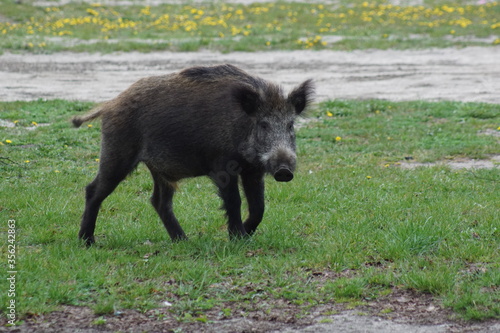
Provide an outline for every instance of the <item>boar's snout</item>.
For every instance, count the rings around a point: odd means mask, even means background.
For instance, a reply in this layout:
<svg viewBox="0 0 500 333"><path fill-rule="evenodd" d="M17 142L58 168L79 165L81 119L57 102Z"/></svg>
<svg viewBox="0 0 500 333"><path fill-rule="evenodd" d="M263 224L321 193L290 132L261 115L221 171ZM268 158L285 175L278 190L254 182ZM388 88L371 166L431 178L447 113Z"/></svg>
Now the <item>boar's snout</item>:
<svg viewBox="0 0 500 333"><path fill-rule="evenodd" d="M286 149L279 149L275 150L275 154L269 159L268 163L268 170L270 174L272 174L275 180L281 182L288 182L292 180L294 176L293 173L295 169L296 159L296 155L293 149L288 148Z"/></svg>
<svg viewBox="0 0 500 333"><path fill-rule="evenodd" d="M293 173L289 168L285 166L281 166L274 174L274 177L276 181L283 182L288 182L292 180L293 178Z"/></svg>

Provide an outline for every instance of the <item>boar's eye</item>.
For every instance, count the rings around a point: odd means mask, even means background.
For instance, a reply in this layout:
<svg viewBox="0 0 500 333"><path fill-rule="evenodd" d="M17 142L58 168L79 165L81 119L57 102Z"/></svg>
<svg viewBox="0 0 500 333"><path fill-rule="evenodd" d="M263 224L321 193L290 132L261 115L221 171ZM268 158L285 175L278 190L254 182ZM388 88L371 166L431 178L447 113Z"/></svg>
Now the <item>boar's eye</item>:
<svg viewBox="0 0 500 333"><path fill-rule="evenodd" d="M294 123L292 122L290 122L287 127L287 128L289 131L293 131L294 127Z"/></svg>
<svg viewBox="0 0 500 333"><path fill-rule="evenodd" d="M266 121L262 121L258 122L258 125L260 129L266 131L270 130L270 124Z"/></svg>

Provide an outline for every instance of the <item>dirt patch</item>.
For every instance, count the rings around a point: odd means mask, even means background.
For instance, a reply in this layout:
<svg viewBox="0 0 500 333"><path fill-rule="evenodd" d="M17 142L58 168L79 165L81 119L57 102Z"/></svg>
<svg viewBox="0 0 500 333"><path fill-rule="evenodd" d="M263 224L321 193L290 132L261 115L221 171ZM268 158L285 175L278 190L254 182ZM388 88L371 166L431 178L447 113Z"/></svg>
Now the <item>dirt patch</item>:
<svg viewBox="0 0 500 333"><path fill-rule="evenodd" d="M429 163L424 163L408 161L401 162L395 165L405 169L414 169L420 167L445 166L455 170L464 169L470 170L477 169L489 169L500 168L500 155L493 155L487 160L480 160L465 158L457 158L452 160L448 160Z"/></svg>
<svg viewBox="0 0 500 333"><path fill-rule="evenodd" d="M500 126L498 130L491 129L487 129L478 133L480 135L488 135L500 138Z"/></svg>
<svg viewBox="0 0 500 333"><path fill-rule="evenodd" d="M462 49L441 49L400 51L394 50L375 50L346 52L334 51L284 51L224 54L206 51L191 53L158 52L150 53L116 53L112 54L62 53L47 55L27 55L6 53L0 56L0 100L5 101L65 98L71 100L100 101L111 99L140 78L177 71L187 66L232 63L260 76L279 83L288 89L308 78L313 78L317 86L317 97L319 101L330 99L386 99L395 101L412 100L426 100L437 101L446 100L500 103L500 61L500 47L471 47Z"/></svg>
<svg viewBox="0 0 500 333"><path fill-rule="evenodd" d="M0 13L0 23L13 23L15 22L11 19L5 16Z"/></svg>
<svg viewBox="0 0 500 333"><path fill-rule="evenodd" d="M20 127L15 124L17 123L7 120L0 119L0 127L9 128ZM34 130L40 127L50 126L52 124L48 123L32 123L32 126L25 127L21 127L24 129L29 130Z"/></svg>
<svg viewBox="0 0 500 333"><path fill-rule="evenodd" d="M11 128L13 128L17 125L14 122L7 120L0 119L0 127Z"/></svg>
<svg viewBox="0 0 500 333"><path fill-rule="evenodd" d="M59 310L46 315L33 315L25 320L23 325L10 328L0 327L0 331L27 333L38 332L84 333L105 332L171 332L175 331L190 332L284 332L288 333L303 332L432 332L497 332L500 328L500 321L494 321L479 323L469 323L455 319L450 311L443 308L430 295L420 294L407 290L394 290L392 294L385 296L348 310L349 305L340 303L325 304L305 310L289 301L277 300L266 300L267 304L245 304L228 303L223 305L224 310L231 309L232 316L226 317L221 307L210 310L202 320L191 319L187 320L180 320L166 308L155 309L143 313L132 310L125 310L108 315L100 316L94 314L90 308L71 306L64 306Z"/></svg>

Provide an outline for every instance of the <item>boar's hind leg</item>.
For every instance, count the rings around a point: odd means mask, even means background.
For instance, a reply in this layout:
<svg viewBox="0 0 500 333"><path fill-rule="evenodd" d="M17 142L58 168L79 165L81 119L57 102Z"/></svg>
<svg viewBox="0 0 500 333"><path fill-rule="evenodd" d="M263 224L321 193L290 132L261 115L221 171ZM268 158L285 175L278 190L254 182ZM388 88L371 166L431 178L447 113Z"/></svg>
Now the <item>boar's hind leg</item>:
<svg viewBox="0 0 500 333"><path fill-rule="evenodd" d="M223 208L225 209L228 220L228 228L230 239L236 239L248 236L248 234L243 226L241 215L241 199L238 186L238 175L229 176L223 181L217 179L213 179L219 190L219 195L223 201Z"/></svg>
<svg viewBox="0 0 500 333"><path fill-rule="evenodd" d="M107 154L102 154L99 171L96 177L86 188L86 202L79 233L79 238L85 241L88 246L94 243L94 231L98 212L102 203L114 190L121 181L136 167L137 163L132 159L108 158Z"/></svg>
<svg viewBox="0 0 500 333"><path fill-rule="evenodd" d="M151 202L160 217L172 240L175 241L187 239L187 237L181 227L173 212L173 206L172 201L175 190L174 186L165 180L158 174L151 172L154 180L154 190L151 198Z"/></svg>
<svg viewBox="0 0 500 333"><path fill-rule="evenodd" d="M245 194L248 204L249 215L247 219L244 224L244 228L248 234L252 235L262 220L264 212L265 207L264 198L264 175L259 173L260 174L248 174L242 173L242 183Z"/></svg>

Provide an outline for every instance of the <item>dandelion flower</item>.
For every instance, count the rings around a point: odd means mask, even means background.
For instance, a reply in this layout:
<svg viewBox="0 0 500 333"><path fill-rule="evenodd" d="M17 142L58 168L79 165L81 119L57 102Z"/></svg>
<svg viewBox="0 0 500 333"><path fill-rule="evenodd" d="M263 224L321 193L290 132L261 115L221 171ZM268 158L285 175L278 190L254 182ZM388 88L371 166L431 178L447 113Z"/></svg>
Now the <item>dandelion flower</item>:
<svg viewBox="0 0 500 333"><path fill-rule="evenodd" d="M25 160L25 163L30 163L30 160Z"/></svg>
<svg viewBox="0 0 500 333"><path fill-rule="evenodd" d="M338 136L334 139L338 142L342 140L343 139L339 136Z"/></svg>
<svg viewBox="0 0 500 333"><path fill-rule="evenodd" d="M87 126L88 128L92 128L94 126L92 124L88 124Z"/></svg>
<svg viewBox="0 0 500 333"><path fill-rule="evenodd" d="M371 179L373 177L369 176L366 176L367 179Z"/></svg>
<svg viewBox="0 0 500 333"><path fill-rule="evenodd" d="M34 121L30 122L33 124L31 125L38 126L38 123Z"/></svg>
<svg viewBox="0 0 500 333"><path fill-rule="evenodd" d="M334 114L329 111L326 112L328 113L326 113L328 117L332 117L333 115Z"/></svg>
<svg viewBox="0 0 500 333"><path fill-rule="evenodd" d="M101 160L98 158L96 158L95 161L98 162Z"/></svg>
<svg viewBox="0 0 500 333"><path fill-rule="evenodd" d="M13 142L10 140L5 140L6 143L10 144Z"/></svg>

